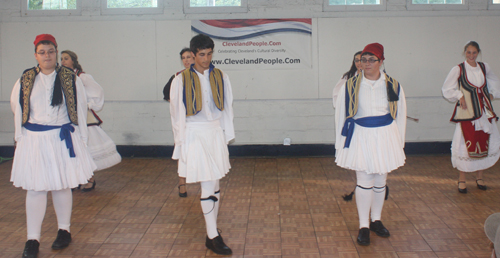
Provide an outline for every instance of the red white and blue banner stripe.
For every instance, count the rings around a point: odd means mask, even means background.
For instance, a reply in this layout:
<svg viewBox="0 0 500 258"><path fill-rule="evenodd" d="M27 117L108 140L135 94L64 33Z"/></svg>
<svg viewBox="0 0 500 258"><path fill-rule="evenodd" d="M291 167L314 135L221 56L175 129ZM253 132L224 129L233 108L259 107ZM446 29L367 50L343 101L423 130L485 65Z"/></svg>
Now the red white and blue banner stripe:
<svg viewBox="0 0 500 258"><path fill-rule="evenodd" d="M311 46L312 34L312 19L232 19L230 20L192 20L191 27L194 34L204 34L209 36L214 40L215 46L212 62L216 67L220 67L225 70L254 69L293 69L310 68L312 56Z"/></svg>

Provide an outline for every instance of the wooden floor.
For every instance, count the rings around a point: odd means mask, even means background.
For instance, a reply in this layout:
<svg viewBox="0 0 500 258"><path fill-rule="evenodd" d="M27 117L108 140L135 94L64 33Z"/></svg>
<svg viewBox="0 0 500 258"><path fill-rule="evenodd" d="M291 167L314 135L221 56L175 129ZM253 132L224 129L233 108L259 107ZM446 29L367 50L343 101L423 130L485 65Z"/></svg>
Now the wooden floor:
<svg viewBox="0 0 500 258"><path fill-rule="evenodd" d="M384 206L382 220L391 233L391 237L383 239L371 233L372 244L367 247L357 245L358 220L355 201L346 202L340 197L354 188L354 173L337 167L332 157L318 158L236 158L231 160L232 170L221 182L222 195L218 223L225 241L233 250L234 257L490 257L489 242L484 233L483 223L490 214L500 211L500 164L485 172L485 180L489 190L483 191L476 188L473 173L468 178L469 194L459 194L457 190L458 172L451 167L449 156L409 156L405 166L389 175L390 195ZM205 249L205 228L199 200L199 184L188 185L188 198L178 198L176 162L165 159L135 159L124 159L120 165L96 173L97 189L86 194L75 190L71 230L73 241L67 249L55 252L49 248L56 236L57 224L50 198L43 226L39 257L209 257L217 255ZM12 161L0 163L0 258L20 257L26 240L25 191L14 187L9 181Z"/></svg>

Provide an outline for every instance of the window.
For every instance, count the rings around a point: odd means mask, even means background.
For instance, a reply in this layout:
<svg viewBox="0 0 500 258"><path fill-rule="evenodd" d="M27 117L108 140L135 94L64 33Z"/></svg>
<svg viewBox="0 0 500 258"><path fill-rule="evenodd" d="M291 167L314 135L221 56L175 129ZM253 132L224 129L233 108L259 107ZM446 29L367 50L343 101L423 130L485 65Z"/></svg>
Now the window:
<svg viewBox="0 0 500 258"><path fill-rule="evenodd" d="M247 0L184 0L184 13L221 13L242 12L247 12Z"/></svg>
<svg viewBox="0 0 500 258"><path fill-rule="evenodd" d="M492 10L493 9L500 10L500 0L489 0L488 3L488 9Z"/></svg>
<svg viewBox="0 0 500 258"><path fill-rule="evenodd" d="M438 11L442 10L446 11L451 10L468 10L468 0L407 0L407 10L427 10Z"/></svg>
<svg viewBox="0 0 500 258"><path fill-rule="evenodd" d="M324 0L323 5L323 11L365 11L382 10L386 10L386 0Z"/></svg>
<svg viewBox="0 0 500 258"><path fill-rule="evenodd" d="M21 3L22 16L35 16L58 15L81 15L81 0L22 0Z"/></svg>
<svg viewBox="0 0 500 258"><path fill-rule="evenodd" d="M106 14L154 14L163 13L163 9L162 0L101 0L101 13Z"/></svg>

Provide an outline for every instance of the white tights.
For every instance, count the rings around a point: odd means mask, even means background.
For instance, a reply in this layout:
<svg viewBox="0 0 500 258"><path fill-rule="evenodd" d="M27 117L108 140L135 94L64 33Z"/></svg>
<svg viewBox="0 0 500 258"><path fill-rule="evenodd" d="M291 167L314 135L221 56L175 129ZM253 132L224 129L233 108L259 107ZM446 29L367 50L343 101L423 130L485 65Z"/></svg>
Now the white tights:
<svg viewBox="0 0 500 258"><path fill-rule="evenodd" d="M356 171L357 181L357 186L355 191L356 199L356 203L358 211L359 220L360 228L369 228L370 211L371 209L371 220L373 221L380 220L383 206L385 198L386 188L386 184L387 174L368 174L363 171Z"/></svg>
<svg viewBox="0 0 500 258"><path fill-rule="evenodd" d="M215 180L213 181L207 181L201 182L201 198L200 196L201 207L204 214L206 225L207 235L211 240L219 235L217 229L217 219L219 207L220 195L219 184L219 180Z"/></svg>
<svg viewBox="0 0 500 258"><path fill-rule="evenodd" d="M29 241L34 239L40 241L41 229L46 210L47 202L47 195L48 191L36 191L28 190L26 198L26 207L27 229L27 237ZM51 191L52 195L53 203L57 218L58 228L66 230L70 233L70 225L72 206L72 193L70 188L56 191Z"/></svg>

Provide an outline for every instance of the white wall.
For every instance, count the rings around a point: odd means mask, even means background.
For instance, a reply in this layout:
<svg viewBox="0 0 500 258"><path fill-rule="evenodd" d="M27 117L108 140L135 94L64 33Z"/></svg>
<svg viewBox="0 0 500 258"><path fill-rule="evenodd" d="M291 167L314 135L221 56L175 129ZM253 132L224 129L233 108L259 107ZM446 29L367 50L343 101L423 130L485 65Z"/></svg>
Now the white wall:
<svg viewBox="0 0 500 258"><path fill-rule="evenodd" d="M353 53L372 42L381 42L385 47L385 66L389 74L401 82L407 97L408 115L421 119L418 123L408 120L407 137L408 142L450 141L454 127L449 121L453 106L441 97L440 87L449 70L464 59L461 54L463 46L468 40L478 40L484 53L479 59L489 63L496 73L500 75L500 49L498 45L500 38L500 11L487 10L487 0L471 1L467 11L406 11L406 1L388 1L387 11L343 12L323 12L321 0L309 1L249 1L249 12L240 14L184 14L181 1L165 0L164 14L154 15L100 15L100 0L84 1L81 16L22 17L18 0L0 0L0 145L12 145L13 125L9 102L11 88L24 69L35 65L32 42L38 33L51 33L56 37L60 51L68 49L76 52L84 69L104 87L107 101L103 110L99 114L104 121L103 128L120 145L173 145L167 102L162 100L162 88L172 74L181 69L178 52L189 43L191 19L278 18L313 18L312 68L297 70L232 70L228 72L233 86L236 136L236 144L280 144L286 136L292 138L292 144L334 143L333 114L331 92L337 80L349 67Z"/></svg>

